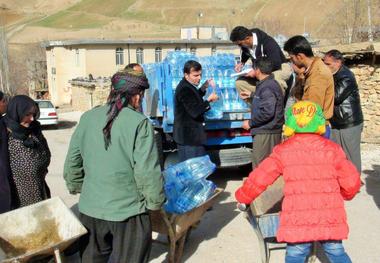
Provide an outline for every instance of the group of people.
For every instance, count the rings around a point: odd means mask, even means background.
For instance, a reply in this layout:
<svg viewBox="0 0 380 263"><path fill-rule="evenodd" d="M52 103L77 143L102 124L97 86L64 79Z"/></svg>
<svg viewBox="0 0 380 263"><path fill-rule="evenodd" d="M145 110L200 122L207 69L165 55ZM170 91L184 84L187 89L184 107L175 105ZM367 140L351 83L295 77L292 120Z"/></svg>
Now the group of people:
<svg viewBox="0 0 380 263"><path fill-rule="evenodd" d="M249 58L252 62L253 70L243 77L237 80L236 87L244 99L250 98L248 102L255 98L257 103L252 103L252 120L244 123L243 128L250 129L254 136L253 149L260 149L253 153L253 163L254 167L270 154L275 143L268 137L274 137L273 133L281 134L281 130L274 126L266 130L265 126L277 119L282 119L282 116L291 105L300 100L305 100L313 102L321 106L326 122L326 132L325 136L342 146L347 156L355 165L358 171L361 172L361 162L360 143L364 120L361 108L358 86L354 75L344 64L343 54L337 50L331 50L326 53L323 58L315 57L311 45L304 36L295 36L286 41L283 49L288 53L291 63L287 63L281 49L275 40L259 29L250 30L241 26L232 29L230 40L241 47L241 63L237 63L236 70L239 71ZM263 59L272 65L273 75L269 73L264 82L273 78L278 83L271 84L279 87L272 90L277 92L271 92L266 96L258 96L254 92L263 82L257 75L257 69ZM261 128L260 120L264 120L264 128L269 136L256 136L258 126ZM257 110L258 106L257 100L260 100L261 109L269 116L256 120L264 115ZM278 102L274 104L273 98L277 98ZM283 101L278 97L283 95ZM279 106L276 110L273 105ZM282 90L282 95L277 91ZM283 107L283 111L277 109ZM283 106L279 105L283 102Z"/></svg>
<svg viewBox="0 0 380 263"><path fill-rule="evenodd" d="M323 59L315 56L307 39L302 36L295 36L286 41L284 49L289 55L292 71L286 65L280 48L273 39L258 29L249 30L243 27L236 27L231 34L231 40L241 47L242 57L241 63L245 63L250 57L254 69L236 84L242 98L248 99L251 104L251 119L244 122L243 128L251 131L253 138L253 169L248 178L236 192L235 196L238 202L248 205L281 175L285 183L280 224L277 234L277 241L288 243L285 262L304 262L310 253L312 242L319 240L330 262L352 262L342 246L342 240L348 237L348 227L343 200L351 200L359 190L361 183L360 179L361 167L360 144L363 119L358 88L354 75L344 64L343 55L337 50L328 51ZM281 143L281 134L286 139ZM238 63L237 70L242 67Z"/></svg>
<svg viewBox="0 0 380 263"><path fill-rule="evenodd" d="M284 49L290 57L290 64L275 40L260 29L250 29L240 26L232 30L230 40L241 47L241 62L237 64L235 70L240 72L248 60L252 60L252 71L236 80L236 87L241 97L249 103L251 108L251 118L243 122L242 128L250 131L253 137L253 171L235 195L238 202L248 204L280 176L284 177L286 190L277 239L288 243L286 262L303 262L310 250L311 242L320 240L331 262L351 262L344 250L340 240L347 238L348 230L343 201L353 198L360 188L360 139L363 122L358 89L354 74L345 66L342 54L336 50L328 51L323 59L314 56L311 46L303 36L292 37L285 44ZM89 233L80 239L80 253L83 262L148 262L151 245L151 224L148 210L159 210L165 200L161 171L153 128L148 118L141 113L141 103L149 83L141 67L137 64L131 64L112 76L110 93L106 104L95 108L83 114L71 139L64 167L64 177L69 193L80 194L79 205L80 219ZM0 213L38 202L50 197L50 192L45 180L50 159L50 152L38 122L39 108L31 98L21 95L13 97L6 106L5 94L0 93L0 200ZM201 85L202 67L197 61L190 60L185 63L183 71L184 76L176 88L174 99L175 104L173 138L177 145L180 161L206 154L205 141L204 114L219 97L213 92L204 99L207 89L215 84L211 78Z"/></svg>
<svg viewBox="0 0 380 263"><path fill-rule="evenodd" d="M234 69L239 72L249 59L252 63L252 70L236 81L237 93L251 105L251 119L243 121L242 128L250 131L253 137L252 172L246 182L236 192L236 198L240 203L249 204L282 174L286 188L277 240L288 242L286 262L304 262L309 253L312 241L320 241L331 262L351 262L349 256L345 253L341 240L347 238L348 230L343 200L351 200L360 189L361 158L360 147L363 118L358 87L354 75L344 64L343 55L337 50L328 51L323 58L316 57L309 42L302 36L294 36L285 43L284 50L288 53L290 64L286 59L280 47L274 39L260 29L248 29L239 25L232 30L230 40L241 48L241 60ZM175 94L175 104L173 137L178 146L178 150L181 161L206 154L205 147L206 135L203 114L210 109L210 103L219 98L212 92L204 101L203 97L212 80L208 80L200 86L202 68L198 62L188 61L184 67L184 77L177 87Z"/></svg>

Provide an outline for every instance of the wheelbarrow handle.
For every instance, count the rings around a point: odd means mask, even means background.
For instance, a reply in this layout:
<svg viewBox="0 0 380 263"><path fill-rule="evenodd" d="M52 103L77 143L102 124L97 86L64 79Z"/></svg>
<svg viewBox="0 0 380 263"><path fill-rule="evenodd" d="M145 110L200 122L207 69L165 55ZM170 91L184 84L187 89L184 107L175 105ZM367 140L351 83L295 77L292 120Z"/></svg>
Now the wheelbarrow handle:
<svg viewBox="0 0 380 263"><path fill-rule="evenodd" d="M248 210L249 206L249 205L243 203L239 203L238 202L237 207L240 211L245 212Z"/></svg>
<svg viewBox="0 0 380 263"><path fill-rule="evenodd" d="M62 263L61 257L60 256L60 252L59 248L54 248L54 252L55 260L56 263Z"/></svg>

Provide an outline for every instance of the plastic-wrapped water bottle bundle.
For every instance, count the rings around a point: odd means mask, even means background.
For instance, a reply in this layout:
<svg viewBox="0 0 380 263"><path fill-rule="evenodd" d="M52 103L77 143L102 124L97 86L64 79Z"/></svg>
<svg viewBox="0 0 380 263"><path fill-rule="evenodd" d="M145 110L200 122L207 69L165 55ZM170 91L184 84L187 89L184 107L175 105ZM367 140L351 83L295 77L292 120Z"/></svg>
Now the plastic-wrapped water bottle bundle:
<svg viewBox="0 0 380 263"><path fill-rule="evenodd" d="M200 63L202 64L203 72L203 76L202 83L208 79L213 78L216 84L220 91L219 97L220 103L215 103L211 104L211 111L204 116L209 119L221 119L223 116L222 112L235 111L243 111L249 108L247 104L240 98L236 90L235 85L235 78L231 77L234 72L235 59L233 54L217 54L213 56L200 57Z"/></svg>
<svg viewBox="0 0 380 263"><path fill-rule="evenodd" d="M233 54L220 53L210 56L198 57L190 53L182 51L174 51L168 53L162 63L148 64L143 67L151 85L156 82L155 78L158 78L157 69L154 65L161 66L168 68L169 70L163 81L165 81L165 86L171 87L174 90L183 77L183 68L186 61L191 60L199 61L202 66L202 78L201 83L211 78L216 82L216 89L208 89L212 91L218 91L219 101L211 104L212 110L206 114L206 118L211 119L223 119L223 112L236 111L244 111L249 109L249 106L238 96L235 86L235 78L231 77L234 72L235 58Z"/></svg>
<svg viewBox="0 0 380 263"><path fill-rule="evenodd" d="M169 75L167 81L172 82L167 84L171 86L174 91L176 87L183 77L183 68L185 63L189 60L194 60L198 61L198 58L194 55L193 54L182 51L171 51L173 52L169 52L165 59L164 58L163 63L166 63L170 68L170 77Z"/></svg>
<svg viewBox="0 0 380 263"><path fill-rule="evenodd" d="M205 179L216 169L215 164L211 162L208 155L206 155L201 157L193 158L170 167L163 172L165 180L165 184L164 188L167 199L164 208L167 212L181 214L186 212L198 206L207 200L214 192L216 187L212 182Z"/></svg>

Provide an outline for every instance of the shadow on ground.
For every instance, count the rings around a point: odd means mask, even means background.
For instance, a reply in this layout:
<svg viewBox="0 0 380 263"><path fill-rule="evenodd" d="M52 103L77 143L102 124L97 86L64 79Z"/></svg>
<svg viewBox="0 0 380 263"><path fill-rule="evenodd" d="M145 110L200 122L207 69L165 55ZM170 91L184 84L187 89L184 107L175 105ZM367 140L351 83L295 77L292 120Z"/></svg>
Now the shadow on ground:
<svg viewBox="0 0 380 263"><path fill-rule="evenodd" d="M62 120L64 121L59 121L58 125L47 125L42 127L43 130L59 130L70 129L74 127L77 123L76 121L70 121Z"/></svg>
<svg viewBox="0 0 380 263"><path fill-rule="evenodd" d="M368 175L365 179L365 184L366 190L369 195L372 195L374 201L377 207L380 209L380 165L372 165L372 170L365 170L362 172Z"/></svg>

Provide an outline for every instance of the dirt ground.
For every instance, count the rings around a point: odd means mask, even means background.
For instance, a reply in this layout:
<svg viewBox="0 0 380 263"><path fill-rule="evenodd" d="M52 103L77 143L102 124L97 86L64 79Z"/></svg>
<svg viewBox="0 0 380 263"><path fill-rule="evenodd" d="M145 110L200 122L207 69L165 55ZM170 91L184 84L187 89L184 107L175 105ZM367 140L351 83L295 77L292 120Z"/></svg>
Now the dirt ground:
<svg viewBox="0 0 380 263"><path fill-rule="evenodd" d="M207 262L226 262L253 263L260 262L259 246L254 231L242 214L235 207L234 192L241 184L246 172L238 169L223 169L216 172L210 179L225 190L211 211L206 212L198 227L193 230L185 247L183 260L190 263ZM350 232L349 239L344 241L344 245L353 262L358 263L365 263L380 262L380 252L378 242L380 230L380 145L368 144L362 144L363 171L362 175L365 183L360 192L352 201L346 203ZM61 197L68 206L74 205L79 197L68 194L62 177L63 165L70 137L80 116L80 112L67 112L60 114L61 123L58 130L49 128L44 130L52 153L52 159L47 180L53 195ZM150 262L167 262L167 247L160 243L155 242L152 249ZM271 251L270 263L284 262L285 249L277 249ZM66 259L66 262L79 262L77 256ZM316 262L329 262L322 258ZM160 235L159 240L165 240ZM155 233L154 238L158 238Z"/></svg>

